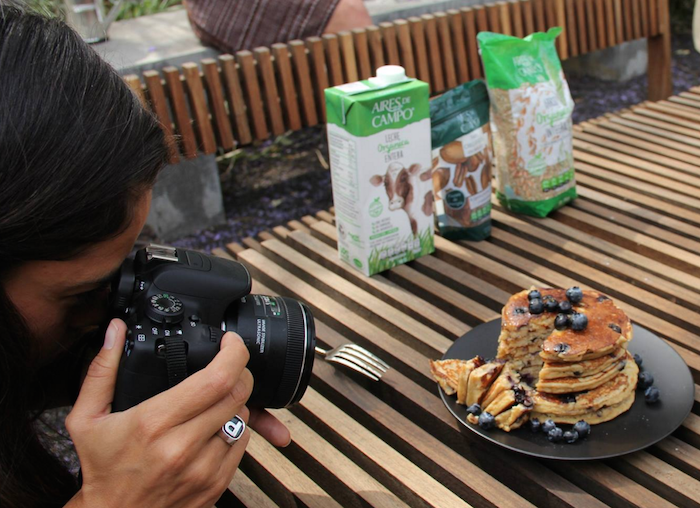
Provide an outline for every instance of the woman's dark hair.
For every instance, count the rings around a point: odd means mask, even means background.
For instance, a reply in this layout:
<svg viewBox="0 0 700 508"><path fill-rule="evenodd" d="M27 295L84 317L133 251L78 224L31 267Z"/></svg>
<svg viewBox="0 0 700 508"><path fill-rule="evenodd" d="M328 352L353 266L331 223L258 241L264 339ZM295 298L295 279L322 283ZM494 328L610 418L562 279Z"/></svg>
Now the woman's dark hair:
<svg viewBox="0 0 700 508"><path fill-rule="evenodd" d="M107 64L73 31L60 21L29 13L15 4L0 0L0 507L63 506L79 489L75 478L41 446L33 424L36 414L28 403L38 368L32 364L31 334L3 288L3 279L21 264L31 260L61 260L70 258L92 245L118 235L128 227L135 206L154 182L167 157L164 137L156 119L146 110L116 72Z"/></svg>

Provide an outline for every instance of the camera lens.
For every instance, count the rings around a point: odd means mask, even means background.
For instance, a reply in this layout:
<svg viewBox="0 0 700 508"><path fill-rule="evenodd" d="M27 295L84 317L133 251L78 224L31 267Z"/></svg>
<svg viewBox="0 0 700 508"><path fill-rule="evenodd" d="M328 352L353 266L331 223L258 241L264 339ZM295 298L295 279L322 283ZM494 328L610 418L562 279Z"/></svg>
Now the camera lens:
<svg viewBox="0 0 700 508"><path fill-rule="evenodd" d="M289 298L250 294L228 308L221 329L236 332L244 339L250 353L248 367L255 379L253 392L248 402L251 407L279 408L288 406L299 401L303 395L309 382L314 359L315 337L314 321L311 312L306 305L296 300Z"/></svg>

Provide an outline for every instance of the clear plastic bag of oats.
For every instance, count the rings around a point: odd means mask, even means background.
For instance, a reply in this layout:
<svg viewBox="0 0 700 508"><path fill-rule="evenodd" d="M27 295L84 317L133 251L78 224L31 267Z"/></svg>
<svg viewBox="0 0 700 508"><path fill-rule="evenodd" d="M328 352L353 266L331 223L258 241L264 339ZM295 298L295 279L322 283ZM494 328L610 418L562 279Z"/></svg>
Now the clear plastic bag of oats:
<svg viewBox="0 0 700 508"><path fill-rule="evenodd" d="M523 39L489 32L478 33L478 40L488 87L491 106L491 124L494 142L496 173L496 194L503 205L514 212L543 217L576 198L572 141L572 115L574 104L555 47L555 39L563 30L557 26L544 33L533 33Z"/></svg>
<svg viewBox="0 0 700 508"><path fill-rule="evenodd" d="M489 117L489 100L486 86L482 81L477 80L459 86L432 100L430 105L432 152L432 174L437 226L442 236L451 239L483 240L489 236L491 231L491 159Z"/></svg>

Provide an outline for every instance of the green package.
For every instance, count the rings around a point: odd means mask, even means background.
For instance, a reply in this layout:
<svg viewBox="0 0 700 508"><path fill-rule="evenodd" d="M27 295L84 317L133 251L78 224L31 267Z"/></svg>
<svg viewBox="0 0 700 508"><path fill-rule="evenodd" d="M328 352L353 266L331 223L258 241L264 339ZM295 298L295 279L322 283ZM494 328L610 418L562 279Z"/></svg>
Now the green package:
<svg viewBox="0 0 700 508"><path fill-rule="evenodd" d="M459 86L432 100L430 106L432 153L432 175L437 225L442 236L449 239L483 240L489 236L491 231L491 161L488 93L484 81L476 80Z"/></svg>
<svg viewBox="0 0 700 508"><path fill-rule="evenodd" d="M496 169L496 194L503 205L514 212L543 217L576 198L572 138L572 112L574 106L555 47L555 39L563 30L557 26L544 33L534 33L523 39L484 31L477 36L488 86L491 106L491 126L493 134Z"/></svg>

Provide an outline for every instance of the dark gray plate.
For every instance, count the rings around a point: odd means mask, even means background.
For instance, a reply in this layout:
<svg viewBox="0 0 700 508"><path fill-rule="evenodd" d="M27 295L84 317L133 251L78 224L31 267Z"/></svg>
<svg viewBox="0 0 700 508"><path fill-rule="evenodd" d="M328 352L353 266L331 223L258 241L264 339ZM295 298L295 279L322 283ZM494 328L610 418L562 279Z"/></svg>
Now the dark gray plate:
<svg viewBox="0 0 700 508"><path fill-rule="evenodd" d="M570 460L590 460L614 457L643 449L665 438L681 425L690 412L694 401L694 384L689 368L673 348L654 334L638 325L634 325L633 340L628 344L631 354L639 354L643 360L642 369L651 372L661 395L660 401L651 405L645 403L643 392L638 389L633 406L626 412L609 422L593 426L590 437L573 444L551 443L542 432L532 433L528 424L509 433L496 429L486 431L466 421L466 407L456 403L456 395L448 396L439 388L440 395L445 405L455 418L468 429L479 434L487 440L511 450L542 458ZM476 327L455 342L445 354L443 359L470 359L477 355L487 358L495 358L501 321L498 319ZM567 431L571 425L560 425Z"/></svg>

